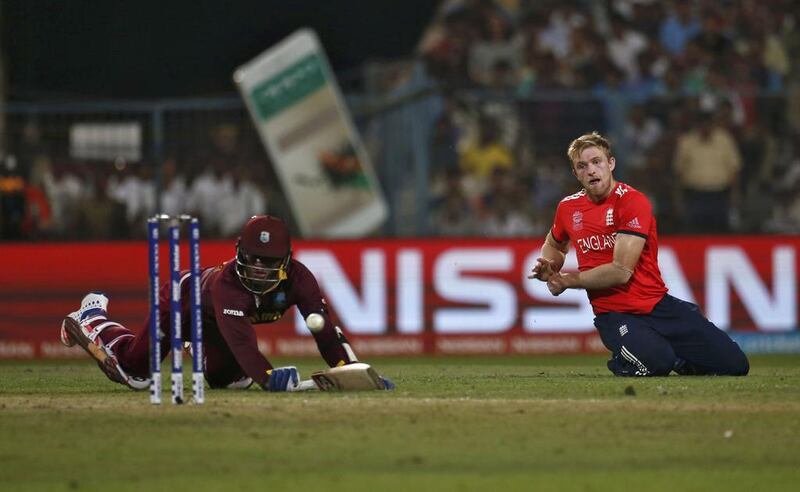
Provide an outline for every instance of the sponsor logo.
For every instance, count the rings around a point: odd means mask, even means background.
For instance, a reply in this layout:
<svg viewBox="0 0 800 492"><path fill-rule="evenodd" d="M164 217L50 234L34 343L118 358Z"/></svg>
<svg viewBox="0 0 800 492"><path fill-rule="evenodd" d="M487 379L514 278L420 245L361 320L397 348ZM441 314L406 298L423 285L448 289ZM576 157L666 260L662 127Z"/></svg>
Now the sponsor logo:
<svg viewBox="0 0 800 492"><path fill-rule="evenodd" d="M225 308L227 309L223 309L223 314L228 315L242 317L244 316L244 312L240 310L233 309L229 309Z"/></svg>
<svg viewBox="0 0 800 492"><path fill-rule="evenodd" d="M641 229L641 226L638 220L638 217L635 217L635 218L627 223L627 227L635 229Z"/></svg>
<svg viewBox="0 0 800 492"><path fill-rule="evenodd" d="M619 197L623 196L628 190L629 189L621 184L616 188L615 192Z"/></svg>
<svg viewBox="0 0 800 492"><path fill-rule="evenodd" d="M614 225L614 221L613 214L614 210L613 208L609 208L606 213L605 222L606 226L612 226Z"/></svg>
<svg viewBox="0 0 800 492"><path fill-rule="evenodd" d="M580 198L581 197L585 196L586 193L584 189L574 194L570 195L566 197L561 200L563 202Z"/></svg>
<svg viewBox="0 0 800 492"><path fill-rule="evenodd" d="M572 216L573 228L576 232L582 230L583 226L582 222L583 214L579 211L575 211Z"/></svg>
<svg viewBox="0 0 800 492"><path fill-rule="evenodd" d="M267 231L261 231L259 238L260 242L264 243L268 243L270 240L270 233Z"/></svg>
<svg viewBox="0 0 800 492"><path fill-rule="evenodd" d="M625 326L624 324L620 326L619 329L620 336L623 336L627 334L628 333L628 329L626 324Z"/></svg>
<svg viewBox="0 0 800 492"><path fill-rule="evenodd" d="M583 254L587 253L590 251L602 251L608 249L613 249L615 242L615 235L601 234L603 235L594 235L587 237L577 239L576 243Z"/></svg>

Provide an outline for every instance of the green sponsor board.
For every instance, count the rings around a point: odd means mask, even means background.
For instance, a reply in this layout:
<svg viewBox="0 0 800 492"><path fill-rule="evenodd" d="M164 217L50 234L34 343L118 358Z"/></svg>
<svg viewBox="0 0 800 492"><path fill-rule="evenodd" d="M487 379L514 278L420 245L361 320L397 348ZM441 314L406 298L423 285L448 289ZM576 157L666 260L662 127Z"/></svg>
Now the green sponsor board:
<svg viewBox="0 0 800 492"><path fill-rule="evenodd" d="M256 108L260 119L267 120L274 116L315 91L325 84L325 76L321 60L317 54L311 54L285 70L276 76L257 85L251 90L251 98Z"/></svg>

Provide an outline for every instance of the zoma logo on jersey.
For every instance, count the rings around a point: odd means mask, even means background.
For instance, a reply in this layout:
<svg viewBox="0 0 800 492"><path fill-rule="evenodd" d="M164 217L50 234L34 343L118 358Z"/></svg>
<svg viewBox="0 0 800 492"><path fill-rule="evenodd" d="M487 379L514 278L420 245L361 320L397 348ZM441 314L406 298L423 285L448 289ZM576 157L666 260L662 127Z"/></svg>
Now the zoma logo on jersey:
<svg viewBox="0 0 800 492"><path fill-rule="evenodd" d="M615 244L615 235L599 234L601 235L594 235L583 238L579 238L575 241L577 245L584 254L590 251L600 251L613 248Z"/></svg>
<svg viewBox="0 0 800 492"><path fill-rule="evenodd" d="M240 310L230 309L223 309L223 314L228 315L243 317L244 316L244 312Z"/></svg>

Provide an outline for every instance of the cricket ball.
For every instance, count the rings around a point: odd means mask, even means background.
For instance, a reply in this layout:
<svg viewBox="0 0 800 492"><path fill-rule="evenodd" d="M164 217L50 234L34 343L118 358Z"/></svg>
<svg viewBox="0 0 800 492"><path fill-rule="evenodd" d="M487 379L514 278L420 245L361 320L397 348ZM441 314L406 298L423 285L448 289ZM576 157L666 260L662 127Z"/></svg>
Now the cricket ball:
<svg viewBox="0 0 800 492"><path fill-rule="evenodd" d="M306 324L309 330L313 333L319 332L323 328L325 324L325 320L323 316L317 313L311 313L306 319Z"/></svg>

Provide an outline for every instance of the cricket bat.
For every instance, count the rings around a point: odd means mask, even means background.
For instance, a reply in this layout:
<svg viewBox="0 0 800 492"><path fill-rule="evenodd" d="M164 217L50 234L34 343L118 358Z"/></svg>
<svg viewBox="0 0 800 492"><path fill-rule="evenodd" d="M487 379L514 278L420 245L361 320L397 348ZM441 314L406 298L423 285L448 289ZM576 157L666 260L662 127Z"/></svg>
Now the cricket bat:
<svg viewBox="0 0 800 492"><path fill-rule="evenodd" d="M385 389L384 384L374 369L368 364L361 362L314 372L309 380L300 381L294 391L304 391L317 389L321 391L351 391L374 390L381 390Z"/></svg>

